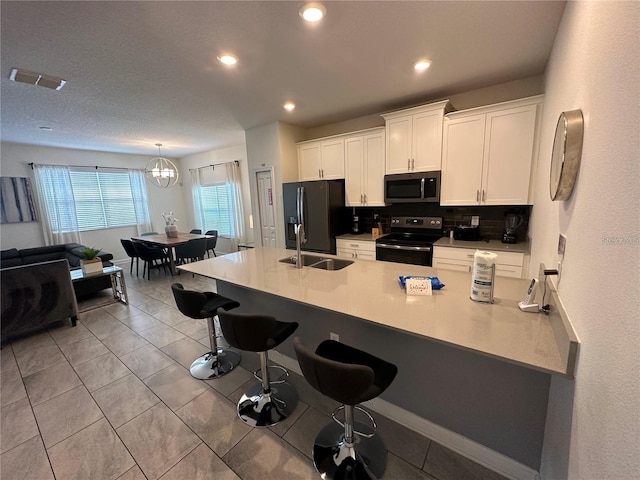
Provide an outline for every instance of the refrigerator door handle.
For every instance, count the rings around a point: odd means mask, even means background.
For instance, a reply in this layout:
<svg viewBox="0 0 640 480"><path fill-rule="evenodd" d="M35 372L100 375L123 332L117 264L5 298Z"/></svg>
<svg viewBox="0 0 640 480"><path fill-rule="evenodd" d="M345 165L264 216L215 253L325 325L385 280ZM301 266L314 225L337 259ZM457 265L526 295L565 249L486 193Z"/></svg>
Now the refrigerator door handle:
<svg viewBox="0 0 640 480"><path fill-rule="evenodd" d="M304 216L305 192L305 191L304 187L299 187L300 191L299 216L299 221L303 226L305 233L305 237L307 228Z"/></svg>

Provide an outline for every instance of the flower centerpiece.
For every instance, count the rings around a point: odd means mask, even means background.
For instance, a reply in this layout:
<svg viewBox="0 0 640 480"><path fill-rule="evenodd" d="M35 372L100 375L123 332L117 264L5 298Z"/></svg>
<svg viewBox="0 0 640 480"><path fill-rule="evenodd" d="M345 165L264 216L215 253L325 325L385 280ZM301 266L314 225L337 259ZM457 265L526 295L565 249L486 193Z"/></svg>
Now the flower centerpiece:
<svg viewBox="0 0 640 480"><path fill-rule="evenodd" d="M102 259L98 255L102 250L90 247L86 247L81 253L83 258L80 262L83 274L86 276L89 275L94 275L103 272L103 268Z"/></svg>
<svg viewBox="0 0 640 480"><path fill-rule="evenodd" d="M168 214L163 212L162 216L163 216L165 223L165 232L168 238L177 238L178 234L177 226L174 224L178 222L178 220L174 215L171 210Z"/></svg>

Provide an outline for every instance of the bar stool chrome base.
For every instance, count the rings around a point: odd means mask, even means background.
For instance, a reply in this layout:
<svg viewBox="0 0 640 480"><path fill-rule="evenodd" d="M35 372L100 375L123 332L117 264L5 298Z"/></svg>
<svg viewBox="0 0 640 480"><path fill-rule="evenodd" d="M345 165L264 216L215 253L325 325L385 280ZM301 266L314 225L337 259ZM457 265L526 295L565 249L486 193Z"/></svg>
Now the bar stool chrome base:
<svg viewBox="0 0 640 480"><path fill-rule="evenodd" d="M236 367L240 362L241 358L240 354L231 350L218 349L217 355L210 351L199 357L190 365L190 374L195 378L203 380L218 378L228 373Z"/></svg>
<svg viewBox="0 0 640 480"><path fill-rule="evenodd" d="M344 480L378 480L385 472L387 451L382 441L376 435L368 439L354 433L354 444L348 445L345 441L345 431L343 427L332 423L323 428L316 437L313 448L313 459L315 467L323 479ZM367 426L356 421L354 427L358 430L366 429Z"/></svg>
<svg viewBox="0 0 640 480"><path fill-rule="evenodd" d="M251 387L241 398L237 406L238 417L245 423L253 427L268 427L276 424L290 416L297 404L298 398L298 394L294 387L285 382L276 384L272 384L269 392L265 392L262 384L258 384Z"/></svg>

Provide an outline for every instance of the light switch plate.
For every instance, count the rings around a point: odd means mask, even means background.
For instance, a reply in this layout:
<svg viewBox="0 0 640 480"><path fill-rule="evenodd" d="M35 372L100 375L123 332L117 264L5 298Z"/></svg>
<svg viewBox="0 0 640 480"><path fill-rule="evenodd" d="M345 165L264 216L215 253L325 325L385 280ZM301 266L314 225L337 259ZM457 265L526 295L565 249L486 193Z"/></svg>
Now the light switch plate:
<svg viewBox="0 0 640 480"><path fill-rule="evenodd" d="M560 255L564 255L565 254L566 244L567 239L565 235L561 234L559 234L558 247L558 251L556 252Z"/></svg>

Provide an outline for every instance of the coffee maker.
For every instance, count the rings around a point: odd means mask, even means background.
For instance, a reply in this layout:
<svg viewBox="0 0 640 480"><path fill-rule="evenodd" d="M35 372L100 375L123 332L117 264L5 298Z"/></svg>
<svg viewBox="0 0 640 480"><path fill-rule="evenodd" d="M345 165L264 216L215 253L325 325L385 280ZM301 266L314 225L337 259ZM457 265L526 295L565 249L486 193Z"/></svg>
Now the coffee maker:
<svg viewBox="0 0 640 480"><path fill-rule="evenodd" d="M354 234L358 234L362 233L362 231L360 227L360 223L359 216L354 214L352 218L352 222L351 233Z"/></svg>
<svg viewBox="0 0 640 480"><path fill-rule="evenodd" d="M504 232L502 238L502 243L508 243L512 244L517 243L517 228L521 225L523 221L523 216L516 214L507 214L505 217L505 227Z"/></svg>

